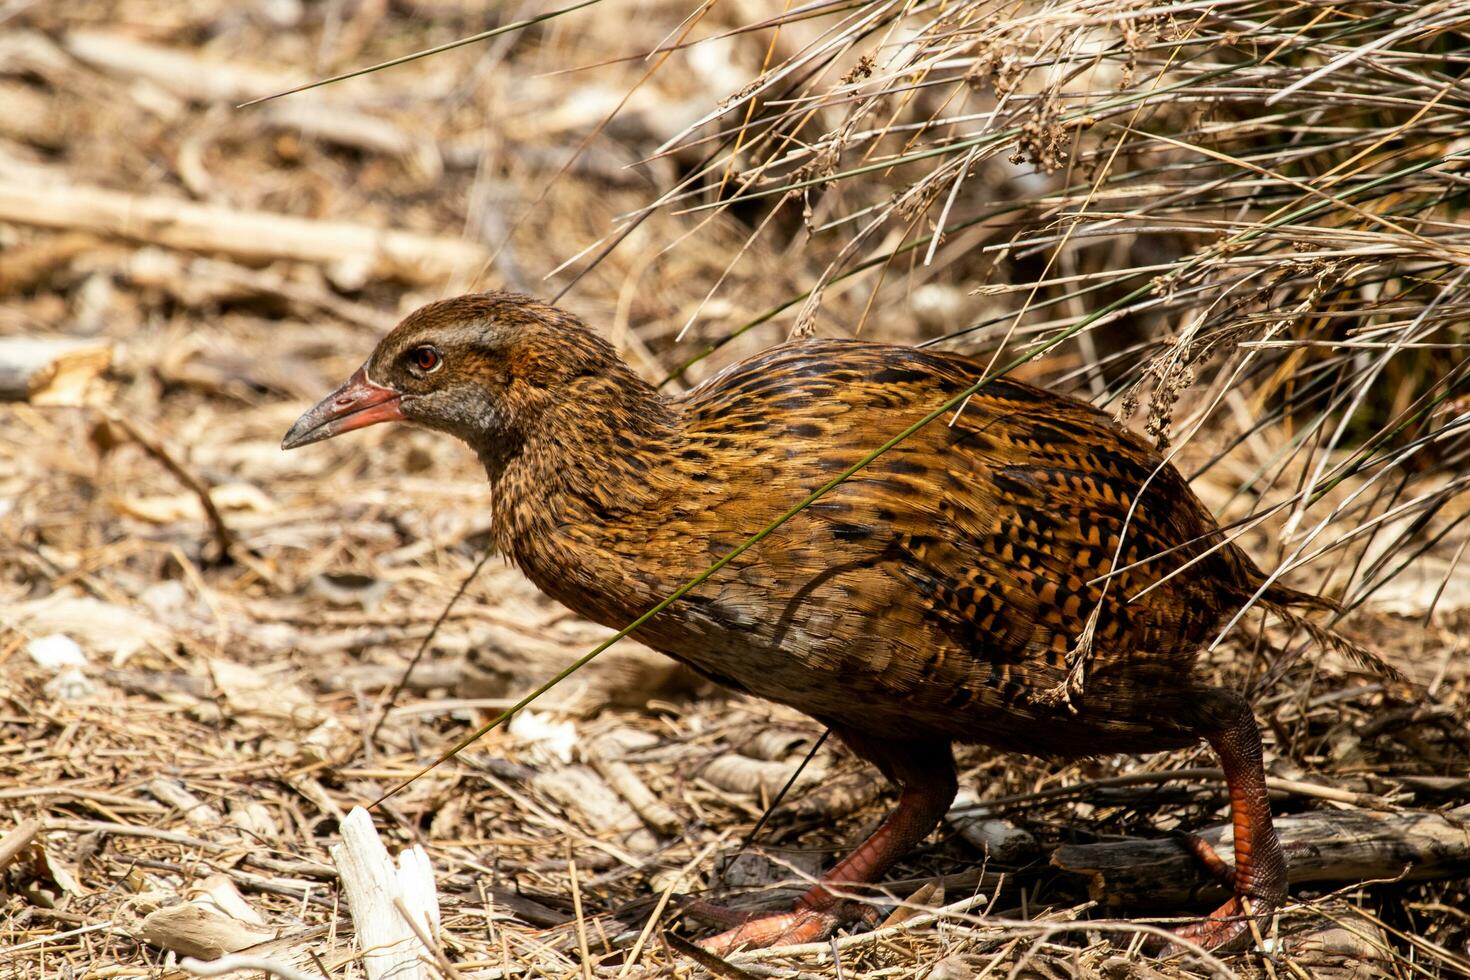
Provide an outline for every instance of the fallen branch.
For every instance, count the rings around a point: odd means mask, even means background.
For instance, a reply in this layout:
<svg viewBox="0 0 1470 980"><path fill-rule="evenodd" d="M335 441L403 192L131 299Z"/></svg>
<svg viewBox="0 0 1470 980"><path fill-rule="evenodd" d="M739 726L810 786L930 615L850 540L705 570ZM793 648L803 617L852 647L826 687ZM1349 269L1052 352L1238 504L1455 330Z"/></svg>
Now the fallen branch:
<svg viewBox="0 0 1470 980"><path fill-rule="evenodd" d="M487 262L490 254L482 245L454 238L417 234L345 222L319 221L268 212L238 210L165 197L143 197L90 186L64 183L46 184L0 181L0 219L34 226L85 231L146 242L183 250L224 254L255 262L285 259L331 264L366 263L375 275L425 283L475 275Z"/></svg>
<svg viewBox="0 0 1470 980"><path fill-rule="evenodd" d="M1293 884L1309 882L1345 882L1400 878L1410 881L1441 879L1470 873L1470 806L1446 813L1424 812L1319 811L1280 817L1275 822L1287 855L1289 879ZM1224 896L1224 889L1212 882L1182 845L1174 840L1126 840L1116 842L1061 846L1052 854L1052 865L1090 878L1089 895L1103 904L1157 907L1190 901L1199 897ZM1199 833L1227 862L1232 857L1233 833L1223 825Z"/></svg>
<svg viewBox="0 0 1470 980"><path fill-rule="evenodd" d="M283 84L293 84L299 76L275 66L242 64L239 58L208 58L193 50L156 44L117 33L88 30L76 30L68 33L62 41L69 53L99 70L117 77L146 80L182 98L200 102L236 102L278 89Z"/></svg>

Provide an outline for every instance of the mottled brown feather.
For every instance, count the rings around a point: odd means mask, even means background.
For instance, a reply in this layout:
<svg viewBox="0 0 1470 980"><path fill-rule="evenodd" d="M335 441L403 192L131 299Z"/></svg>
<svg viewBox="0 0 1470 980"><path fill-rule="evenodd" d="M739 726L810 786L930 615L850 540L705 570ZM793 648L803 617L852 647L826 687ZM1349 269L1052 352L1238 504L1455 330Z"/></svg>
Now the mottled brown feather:
<svg viewBox="0 0 1470 980"><path fill-rule="evenodd" d="M456 435L476 449L491 481L494 543L544 591L585 616L619 629L634 621L917 419L976 388L949 417L925 426L731 561L636 631L639 638L724 684L799 708L825 723L901 789L893 813L786 913L763 917L708 940L710 949L816 941L852 913L840 896L855 884L875 881L938 823L955 794L954 740L1054 756L1152 750L1208 740L1230 786L1235 842L1232 900L1187 933L1214 948L1246 936L1243 900L1266 915L1286 897L1286 861L1272 826L1257 724L1243 698L1194 680L1196 653L1229 616L1254 599L1325 643L1382 669L1373 657L1287 608L1331 604L1272 583L1224 535L1175 468L1106 415L1075 399L1002 378L977 387L984 368L962 355L851 341L810 340L787 344L738 364L680 398L664 399L625 365L608 345L563 311L509 293L488 293L435 303L412 314L382 341L366 366L293 426L284 443L293 447L398 416Z"/></svg>
<svg viewBox="0 0 1470 980"><path fill-rule="evenodd" d="M841 485L640 630L637 638L730 686L796 707L833 724L896 737L954 739L1054 755L1162 748L1192 742L1198 721L1191 706L1192 668L1198 649L1264 580L1260 572L1221 532L1179 473L1143 441L1085 402L1000 378L973 395L954 416L928 426ZM519 297L496 293L437 303L412 316L383 341L369 366L373 376L393 380L401 354L428 338L446 350L450 376L420 400L405 398L404 415L459 434L478 450L492 481L495 543L545 592L592 619L621 628L913 420L980 379L983 365L957 354L854 341L806 340L782 345L733 367L680 397L665 400L569 314ZM1057 700L1090 618L1096 616L1080 693ZM445 391L494 404L483 424L462 408L432 402ZM1311 599L1278 587L1266 598L1288 602Z"/></svg>

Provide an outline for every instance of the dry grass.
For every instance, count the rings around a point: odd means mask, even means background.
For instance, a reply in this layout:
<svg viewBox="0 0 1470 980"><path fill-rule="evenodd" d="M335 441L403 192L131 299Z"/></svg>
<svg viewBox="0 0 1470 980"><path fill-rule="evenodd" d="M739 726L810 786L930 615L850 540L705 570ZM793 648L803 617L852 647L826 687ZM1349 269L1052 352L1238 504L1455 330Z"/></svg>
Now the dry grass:
<svg viewBox="0 0 1470 980"><path fill-rule="evenodd" d="M170 961L142 924L223 876L311 975L362 976L328 851L346 809L372 799L603 634L571 619L493 561L449 617L421 677L375 734L388 687L485 545L483 481L465 452L423 433L374 431L306 454L279 454L278 437L300 409L355 366L393 315L449 291L493 283L554 295L612 336L639 370L677 386L797 330L951 345L997 360L1041 353L1019 371L1118 407L1162 441L1260 561L1354 606L1342 627L1428 687L1418 704L1249 615L1212 653L1205 670L1259 694L1272 774L1302 784L1277 800L1284 813L1352 807L1449 811L1470 801L1470 675L1460 654L1470 587L1464 567L1465 369L1465 13L1454 3L856 2L768 6L599 3L522 31L289 100L235 112L243 98L540 14L443 1L298 4L79 2L0 7L0 186L19 199L88 186L162 202L389 227L484 244L487 264L450 277L373 263L251 256L229 241L207 255L158 243L158 228L49 227L45 217L0 219L0 335L101 335L116 345L115 365L81 407L0 407L0 840L37 818L35 841L0 863L0 977L170 976ZM378 811L389 844L423 843L439 876L444 975L571 977L707 972L653 932L625 961L668 889L772 906L884 811L872 774L830 744L739 863L729 861L818 731L797 714L704 690L638 661L550 696L543 726L497 732ZM1037 838L1037 849L1007 864L946 830L894 872L891 899L943 910L827 946L736 956L741 975L785 977L1270 976L1459 976L1470 951L1464 867L1429 881L1300 885L1280 929L1317 938L1218 961L1149 959L1127 917L1179 909L1093 907L1083 881L1046 864L1055 844L1145 836L1221 822L1226 799L1213 781L1148 782L1154 773L1212 764L1203 750L1057 766L966 749L962 783ZM632 775L671 810L607 822L585 790ZM76 640L86 664L60 673L33 660L31 641L60 632ZM234 541L228 561L182 474L209 487ZM192 73L128 46L140 41L201 60ZM768 730L795 734L777 749L752 744ZM345 573L366 576L368 589L343 597Z"/></svg>

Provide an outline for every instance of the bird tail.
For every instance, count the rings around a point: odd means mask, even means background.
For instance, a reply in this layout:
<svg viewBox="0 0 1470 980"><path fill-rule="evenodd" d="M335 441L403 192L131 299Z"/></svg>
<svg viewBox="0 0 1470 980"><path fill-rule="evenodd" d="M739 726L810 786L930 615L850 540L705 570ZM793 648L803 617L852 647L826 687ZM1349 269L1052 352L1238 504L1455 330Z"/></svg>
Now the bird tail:
<svg viewBox="0 0 1470 980"><path fill-rule="evenodd" d="M1290 626L1303 629L1319 646L1339 652L1361 669L1403 685L1411 685L1409 679L1395 667L1385 661L1380 655L1333 630L1320 625L1298 611L1296 606L1319 612L1331 612L1340 615L1346 611L1340 604L1324 597L1292 589L1272 581L1255 604L1265 609ZM1255 592L1266 582L1266 576L1257 569L1251 568L1259 580L1253 583Z"/></svg>

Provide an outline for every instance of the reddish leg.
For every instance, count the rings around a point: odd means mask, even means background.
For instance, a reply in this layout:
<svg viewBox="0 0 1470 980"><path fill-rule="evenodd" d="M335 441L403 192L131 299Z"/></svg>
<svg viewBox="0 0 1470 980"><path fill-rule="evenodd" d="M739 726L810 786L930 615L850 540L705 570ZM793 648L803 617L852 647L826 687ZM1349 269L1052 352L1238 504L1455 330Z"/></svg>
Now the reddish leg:
<svg viewBox="0 0 1470 980"><path fill-rule="evenodd" d="M897 805L876 831L798 900L792 911L753 918L702 943L705 948L722 955L743 947L755 948L817 941L829 935L838 926L857 917L860 907L836 894L848 886L877 882L896 860L924 839L936 827L957 793L956 774L949 742L894 741L836 730L854 752L874 764L901 790Z"/></svg>
<svg viewBox="0 0 1470 980"><path fill-rule="evenodd" d="M1249 705L1238 697L1221 692L1210 692L1212 724L1202 733L1219 756L1230 792L1234 839L1234 868L1230 878L1235 895L1206 919L1178 930L1178 934L1213 950L1240 940L1248 934L1249 924L1242 899L1249 899L1251 913L1260 919L1270 915L1285 899L1287 878L1285 858L1273 825L1265 782L1259 732ZM1217 876L1223 877L1225 866L1212 852L1205 858L1206 847L1194 849Z"/></svg>
<svg viewBox="0 0 1470 980"><path fill-rule="evenodd" d="M1191 832L1179 832L1180 841L1206 872L1220 884L1233 892L1235 888L1235 871L1233 866L1219 857L1213 847L1200 836Z"/></svg>

